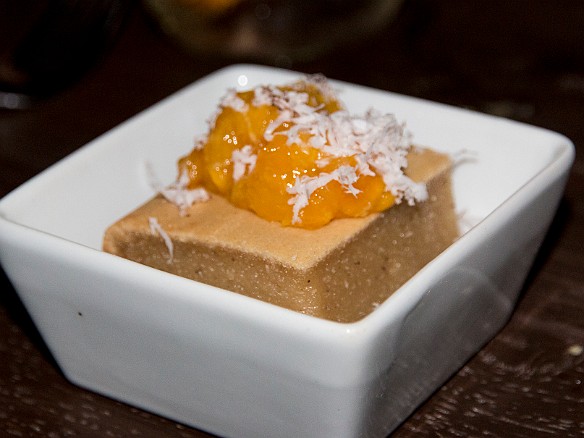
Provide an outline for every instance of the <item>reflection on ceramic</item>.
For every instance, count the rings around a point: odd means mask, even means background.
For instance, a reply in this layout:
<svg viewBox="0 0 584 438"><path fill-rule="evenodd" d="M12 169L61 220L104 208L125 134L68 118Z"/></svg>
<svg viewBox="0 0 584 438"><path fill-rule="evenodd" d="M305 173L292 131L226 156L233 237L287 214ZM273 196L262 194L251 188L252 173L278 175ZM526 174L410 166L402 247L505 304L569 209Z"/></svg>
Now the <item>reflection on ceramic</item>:
<svg viewBox="0 0 584 438"><path fill-rule="evenodd" d="M240 64L204 78L107 133L28 182L0 201L0 256L4 268L66 376L76 384L216 434L243 437L276 436L315 436L324 437L383 436L393 429L503 326L511 313L521 287L559 202L575 152L571 142L559 134L498 118L336 81L349 110L358 114L372 105L407 122L416 142L453 155L465 151L473 157L454 170L454 192L458 210L473 222L465 234L365 319L349 324L325 321L159 271L100 251L103 230L111 223L153 195L144 170L147 161L167 183L175 179L175 160L191 148L194 134L203 131L213 105L228 87L247 88L262 83L283 83L298 77L298 73Z"/></svg>

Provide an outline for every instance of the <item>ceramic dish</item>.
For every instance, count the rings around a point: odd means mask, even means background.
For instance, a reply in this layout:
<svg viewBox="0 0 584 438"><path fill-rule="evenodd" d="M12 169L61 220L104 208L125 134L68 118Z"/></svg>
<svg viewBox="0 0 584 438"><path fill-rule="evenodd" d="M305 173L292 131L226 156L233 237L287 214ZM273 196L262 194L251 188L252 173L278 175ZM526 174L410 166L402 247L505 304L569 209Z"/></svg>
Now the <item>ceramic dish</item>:
<svg viewBox="0 0 584 438"><path fill-rule="evenodd" d="M194 134L203 132L210 114L228 86L243 89L262 83L283 83L299 77L298 73L248 65L235 65L204 78L107 133L18 188L0 201L0 256L4 268L62 370L72 383L220 435L243 437L276 436L310 436L327 437L384 436L393 429L504 325L511 313L527 273L557 207L575 151L569 140L558 134L498 118L335 81L350 112L361 113L371 106L406 120L416 143L454 154L465 151L471 158L454 170L454 192L458 210L470 225L464 235L365 319L347 325L314 318L159 271L100 251L105 227L152 196L144 164L150 162L159 178L170 183L175 177L175 159L191 149Z"/></svg>

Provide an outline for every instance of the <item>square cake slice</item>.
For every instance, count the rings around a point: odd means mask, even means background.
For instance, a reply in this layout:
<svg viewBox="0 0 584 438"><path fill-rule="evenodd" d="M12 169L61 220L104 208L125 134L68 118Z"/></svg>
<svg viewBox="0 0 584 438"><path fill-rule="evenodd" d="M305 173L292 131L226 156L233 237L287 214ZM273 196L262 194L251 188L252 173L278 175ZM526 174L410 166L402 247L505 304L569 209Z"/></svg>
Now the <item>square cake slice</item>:
<svg viewBox="0 0 584 438"><path fill-rule="evenodd" d="M451 162L448 156L426 149L416 149L408 157L409 164L405 173L413 180L426 182L429 194L428 200L411 206L404 202L385 211L362 218L337 219L323 227L315 230L284 226L260 218L251 212L234 207L222 197L214 195L209 201L196 203L181 215L177 207L158 195L108 228L102 245L105 251L164 271L242 294L309 315L340 322L355 322L371 312L425 265L451 244L458 236L457 220L451 190Z"/></svg>

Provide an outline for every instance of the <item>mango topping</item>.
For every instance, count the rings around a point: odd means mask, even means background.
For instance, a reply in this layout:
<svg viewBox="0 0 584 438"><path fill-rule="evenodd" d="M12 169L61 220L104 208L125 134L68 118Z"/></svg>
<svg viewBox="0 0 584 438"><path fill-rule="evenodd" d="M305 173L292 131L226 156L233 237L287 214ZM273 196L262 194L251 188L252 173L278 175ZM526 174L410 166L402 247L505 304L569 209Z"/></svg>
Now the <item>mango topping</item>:
<svg viewBox="0 0 584 438"><path fill-rule="evenodd" d="M204 190L224 197L238 207L250 210L264 219L302 228L318 228L337 218L360 217L387 209L396 203L404 201L413 204L428 198L425 186L408 178L403 172L407 165L407 154L411 147L410 139L404 128L393 115L370 110L361 116L353 116L346 110L324 77L315 75L285 86L260 86L248 91L230 90L222 100L207 134L198 140L193 150L178 161L179 179L187 190Z"/></svg>

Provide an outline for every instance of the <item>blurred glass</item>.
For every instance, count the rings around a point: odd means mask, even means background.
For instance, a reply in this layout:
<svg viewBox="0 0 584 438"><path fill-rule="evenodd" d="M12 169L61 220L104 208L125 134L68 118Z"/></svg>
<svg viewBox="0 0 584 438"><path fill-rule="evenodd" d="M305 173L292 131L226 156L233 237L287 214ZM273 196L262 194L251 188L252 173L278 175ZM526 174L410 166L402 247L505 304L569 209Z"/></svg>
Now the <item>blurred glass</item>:
<svg viewBox="0 0 584 438"><path fill-rule="evenodd" d="M47 97L61 90L88 70L105 52L119 32L131 2L122 0L0 0L0 107L11 109L25 108L35 100Z"/></svg>
<svg viewBox="0 0 584 438"><path fill-rule="evenodd" d="M401 6L402 0L314 0L310 1L294 0L143 0L144 5L157 20L162 30L177 40L188 49L194 52L212 52L230 56L286 65L293 61L303 61L312 59L337 47L341 44L359 42L382 28Z"/></svg>

